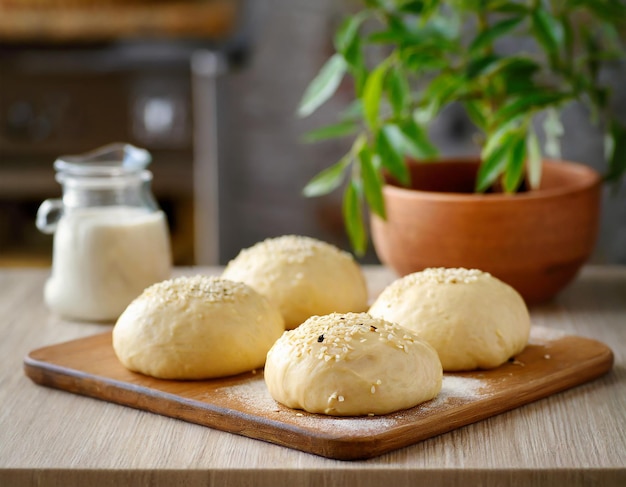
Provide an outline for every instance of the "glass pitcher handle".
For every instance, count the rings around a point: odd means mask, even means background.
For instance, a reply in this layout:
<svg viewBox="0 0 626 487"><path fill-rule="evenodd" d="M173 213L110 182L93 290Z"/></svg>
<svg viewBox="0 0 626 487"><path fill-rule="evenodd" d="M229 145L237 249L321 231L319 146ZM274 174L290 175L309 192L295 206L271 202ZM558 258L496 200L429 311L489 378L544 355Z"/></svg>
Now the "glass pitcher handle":
<svg viewBox="0 0 626 487"><path fill-rule="evenodd" d="M63 203L61 199L48 199L41 204L37 212L36 221L36 226L42 233L51 234L55 231L58 222L63 214Z"/></svg>

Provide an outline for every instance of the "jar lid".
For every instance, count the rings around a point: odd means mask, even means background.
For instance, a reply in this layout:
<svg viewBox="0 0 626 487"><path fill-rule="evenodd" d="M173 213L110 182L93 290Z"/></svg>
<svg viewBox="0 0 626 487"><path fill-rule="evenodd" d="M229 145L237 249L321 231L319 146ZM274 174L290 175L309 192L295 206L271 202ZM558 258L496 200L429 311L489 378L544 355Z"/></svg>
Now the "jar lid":
<svg viewBox="0 0 626 487"><path fill-rule="evenodd" d="M137 173L143 171L152 160L150 153L146 150L126 143L113 143L83 154L59 156L54 164L55 170L62 173L73 176L93 177L110 176L119 176Z"/></svg>

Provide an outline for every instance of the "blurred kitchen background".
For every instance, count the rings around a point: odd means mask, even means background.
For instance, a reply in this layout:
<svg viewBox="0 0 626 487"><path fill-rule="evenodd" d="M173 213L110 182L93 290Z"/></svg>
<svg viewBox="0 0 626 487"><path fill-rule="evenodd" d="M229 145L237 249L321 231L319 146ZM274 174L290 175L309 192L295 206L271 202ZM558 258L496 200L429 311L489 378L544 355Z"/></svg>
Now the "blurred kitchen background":
<svg viewBox="0 0 626 487"><path fill-rule="evenodd" d="M225 263L243 248L267 237L290 233L310 235L349 249L341 218L341 194L308 200L300 195L303 187L312 176L345 153L349 140L307 144L302 141L303 133L334 120L334 115L350 101L349 87L340 90L333 100L308 119L300 120L294 115L303 90L332 52L332 35L344 12L355 4L349 0L100 0L0 0L0 266L21 265L50 265L52 236L41 234L34 225L36 211L41 201L62 194L51 165L59 155L81 153L114 141L125 141L147 149L153 154L154 192L170 223L175 263L179 265ZM605 191L601 234L592 262L626 264L626 184L618 192ZM602 136L588 123L581 107L570 106L563 120L566 130L562 157L583 162L602 169ZM445 154L473 153L471 124L452 106L431 130ZM626 115L626 65L605 72L616 89L616 112ZM377 262L372 250L362 261Z"/></svg>

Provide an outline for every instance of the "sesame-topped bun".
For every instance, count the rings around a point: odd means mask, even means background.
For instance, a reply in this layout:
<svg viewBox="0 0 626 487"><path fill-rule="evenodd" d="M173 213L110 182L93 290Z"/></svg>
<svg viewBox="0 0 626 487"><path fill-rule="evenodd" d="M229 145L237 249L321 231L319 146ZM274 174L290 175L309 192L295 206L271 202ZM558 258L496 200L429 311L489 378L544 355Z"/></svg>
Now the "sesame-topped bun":
<svg viewBox="0 0 626 487"><path fill-rule="evenodd" d="M322 315L334 312L361 312L367 309L367 287L362 271L350 254L330 244L312 238L301 236L288 235L265 240L247 249L242 250L237 257L228 263L222 275L226 279L244 282L265 296L279 308L285 320L286 329L295 328L312 315Z"/></svg>
<svg viewBox="0 0 626 487"><path fill-rule="evenodd" d="M311 317L295 330L285 332L268 353L264 375L266 384L271 395L276 401L289 407L334 416L356 416L385 414L412 407L433 398L439 393L442 383L442 366L434 349L411 332L397 325L364 313L333 314Z"/></svg>
<svg viewBox="0 0 626 487"><path fill-rule="evenodd" d="M445 371L452 371L495 368L524 349L528 340L530 329L530 320L527 308L521 296L510 286L485 272L460 268L432 268L405 276L390 284L379 296L370 308L369 314L394 321L416 333L434 347L438 353Z"/></svg>
<svg viewBox="0 0 626 487"><path fill-rule="evenodd" d="M128 306L119 318L113 330L113 346L116 354L124 366L133 371L164 379L203 379L232 375L262 367L268 350L284 330L284 322L278 310L265 298L243 283L232 282L216 277L197 276L178 278L157 283L148 288Z"/></svg>

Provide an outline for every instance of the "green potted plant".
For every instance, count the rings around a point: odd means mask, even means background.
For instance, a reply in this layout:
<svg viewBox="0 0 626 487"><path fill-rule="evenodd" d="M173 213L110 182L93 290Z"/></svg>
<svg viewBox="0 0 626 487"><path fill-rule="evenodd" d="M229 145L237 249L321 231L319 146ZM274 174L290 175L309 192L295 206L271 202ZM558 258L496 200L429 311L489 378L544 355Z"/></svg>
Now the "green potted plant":
<svg viewBox="0 0 626 487"><path fill-rule="evenodd" d="M347 154L314 177L303 190L305 196L319 196L344 186L343 217L354 252L362 255L369 239L364 207L370 207L372 242L381 261L403 275L430 266L461 266L485 269L516 287L529 302L550 298L574 277L593 249L597 233L601 177L589 167L559 160L560 112L570 102L584 102L593 121L605 132L606 181L617 181L626 170L626 130L610 115L609 88L599 81L603 63L622 57L618 30L626 19L626 5L612 0L365 0L362 8L346 18L333 37L336 51L305 90L298 114L307 117L332 96L342 82L352 79L354 102L340 115L338 123L308 133L309 140L352 136L353 142ZM462 160L438 160L438 150L429 138L428 127L447 105L460 104L478 131L479 155Z"/></svg>

